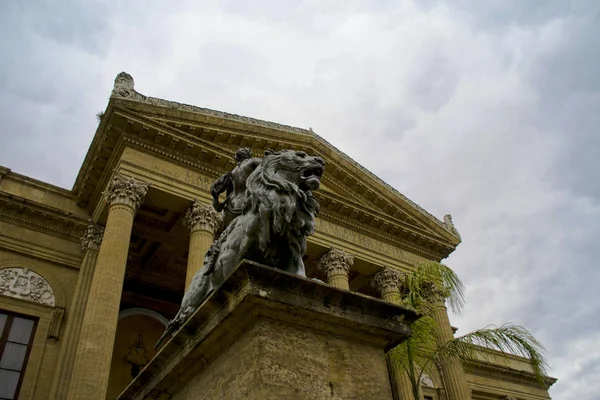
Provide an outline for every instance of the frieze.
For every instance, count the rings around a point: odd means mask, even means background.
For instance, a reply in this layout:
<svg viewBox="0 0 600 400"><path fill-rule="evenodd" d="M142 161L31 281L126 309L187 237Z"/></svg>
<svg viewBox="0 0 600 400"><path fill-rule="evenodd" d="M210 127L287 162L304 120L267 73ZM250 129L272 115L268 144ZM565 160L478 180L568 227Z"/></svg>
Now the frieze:
<svg viewBox="0 0 600 400"><path fill-rule="evenodd" d="M157 164L155 164L150 167L151 170L156 172L166 177L172 178L176 180L184 182L201 189L209 190L212 183L213 179L203 175L187 170L183 174L164 167Z"/></svg>
<svg viewBox="0 0 600 400"><path fill-rule="evenodd" d="M318 219L316 223L316 230L357 245L362 247L407 263L411 265L415 264L417 262L411 258L402 250L398 248L367 236L360 233L326 221L322 219Z"/></svg>
<svg viewBox="0 0 600 400"><path fill-rule="evenodd" d="M26 268L5 268L0 270L0 294L7 296L30 301L51 306L55 306L55 296L52 288L48 282L41 276L35 272Z"/></svg>

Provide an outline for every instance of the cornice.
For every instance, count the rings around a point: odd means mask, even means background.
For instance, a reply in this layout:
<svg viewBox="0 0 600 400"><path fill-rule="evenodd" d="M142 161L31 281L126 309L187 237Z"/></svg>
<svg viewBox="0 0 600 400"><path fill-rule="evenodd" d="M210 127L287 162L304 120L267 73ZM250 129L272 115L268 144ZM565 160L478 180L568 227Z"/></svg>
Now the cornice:
<svg viewBox="0 0 600 400"><path fill-rule="evenodd" d="M70 199L74 199L73 192L70 190L45 182L36 179L25 175L20 174L15 172L10 169L4 167L0 167L0 179L7 179L15 181L23 184L30 187L35 187L43 190L52 192L59 195Z"/></svg>
<svg viewBox="0 0 600 400"><path fill-rule="evenodd" d="M415 244L411 242L399 239L398 237L390 234L386 234L354 220L340 215L327 210L322 209L319 213L319 218L333 222L341 226L367 235L387 243L391 245L418 255L425 257L426 259L439 261L446 256L444 254Z"/></svg>
<svg viewBox="0 0 600 400"><path fill-rule="evenodd" d="M84 217L77 216L71 213L49 207L38 203L34 203L22 197L0 193L0 218L6 219L31 228L76 242L78 242L87 225L87 221Z"/></svg>
<svg viewBox="0 0 600 400"><path fill-rule="evenodd" d="M467 372L477 374L479 374L484 371L504 377L508 377L528 382L532 386L538 387L541 385L532 372L522 370L518 370L509 367L496 364L486 361L470 359L463 361L463 365L467 368ZM557 378L547 376L545 378L548 388L554 384L557 380Z"/></svg>
<svg viewBox="0 0 600 400"><path fill-rule="evenodd" d="M372 218L369 222L374 230L379 231L383 231L388 235L393 237L401 233L407 235L415 236L420 238L424 241L436 245L441 248L445 247L448 253L454 250L454 248L446 245L442 242L435 235L419 226L411 224L407 222L390 216L383 213L379 209L361 202L357 202L352 198L343 198L335 193L320 191L315 194L317 198L322 198L340 205L344 208L349 208L358 212L359 221L361 216L366 216ZM382 225L386 226L386 229L377 229ZM393 229L399 231L394 234Z"/></svg>
<svg viewBox="0 0 600 400"><path fill-rule="evenodd" d="M431 222L435 225L443 229L447 234L455 239L460 243L460 237L450 230L446 224L421 207L416 203L385 182L370 171L354 160L342 151L317 134L311 129L310 132L317 142L331 149L340 156L348 163L362 172L373 180L404 201L409 204L417 211L427 218Z"/></svg>
<svg viewBox="0 0 600 400"><path fill-rule="evenodd" d="M267 121L225 112L195 106L143 95L135 90L133 78L128 74L121 72L115 80L115 86L111 94L111 98L128 100L175 110L199 114L228 121L232 121L244 124L262 127L292 133L306 135L310 134L308 130L283 124ZM121 84L117 81L121 79Z"/></svg>

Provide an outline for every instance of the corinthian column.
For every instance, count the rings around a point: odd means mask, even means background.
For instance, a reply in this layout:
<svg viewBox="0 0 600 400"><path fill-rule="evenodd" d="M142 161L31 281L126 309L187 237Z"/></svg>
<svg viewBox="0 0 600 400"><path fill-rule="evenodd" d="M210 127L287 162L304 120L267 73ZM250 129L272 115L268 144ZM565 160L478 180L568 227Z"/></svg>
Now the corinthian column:
<svg viewBox="0 0 600 400"><path fill-rule="evenodd" d="M399 271L389 267L384 267L373 277L372 284L379 292L382 300L399 305L401 304L401 297L400 292L402 273Z"/></svg>
<svg viewBox="0 0 600 400"><path fill-rule="evenodd" d="M441 359L440 363L447 400L467 400L471 399L471 394L463 367L460 361L454 360L447 360ZM453 334L445 304L445 297L443 293L432 285L429 289L429 299L435 307L431 315L438 325L438 334L437 338L438 346L441 346L453 339Z"/></svg>
<svg viewBox="0 0 600 400"><path fill-rule="evenodd" d="M354 256L351 254L341 250L331 247L328 252L323 255L320 260L319 268L326 273L327 283L335 287L342 289L349 290L349 279L348 275L354 260Z"/></svg>
<svg viewBox="0 0 600 400"><path fill-rule="evenodd" d="M214 240L214 235L221 223L221 215L215 211L212 207L201 203L196 198L191 208L187 210L184 219L184 223L190 230L190 239L185 288L187 290L196 272L202 267L205 255Z"/></svg>
<svg viewBox="0 0 600 400"><path fill-rule="evenodd" d="M150 184L116 173L103 195L108 205L108 215L103 240L99 250L95 271L93 275L87 307L81 328L81 332L73 369L73 374L67 398L71 400L104 400L106 395L122 290L134 216L138 208L142 203Z"/></svg>
<svg viewBox="0 0 600 400"><path fill-rule="evenodd" d="M400 291L402 278L402 273L389 267L383 267L374 277L372 284L379 292L382 300L398 305L402 305L401 295ZM388 367L394 400L414 400L411 382L409 376L402 366L398 365L388 356L387 359Z"/></svg>
<svg viewBox="0 0 600 400"><path fill-rule="evenodd" d="M84 317L92 279L104 230L104 229L91 222L81 239L81 249L83 256L74 295L68 313L68 321L65 332L57 366L57 370L51 392L50 399L64 399L67 395L68 386L71 376L77 348L81 331L81 326Z"/></svg>

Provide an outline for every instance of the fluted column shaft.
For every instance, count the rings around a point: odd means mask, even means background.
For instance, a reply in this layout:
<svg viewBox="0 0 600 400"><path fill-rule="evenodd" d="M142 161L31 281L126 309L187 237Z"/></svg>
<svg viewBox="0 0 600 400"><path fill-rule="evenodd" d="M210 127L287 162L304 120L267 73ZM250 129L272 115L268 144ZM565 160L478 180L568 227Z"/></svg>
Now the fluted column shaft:
<svg viewBox="0 0 600 400"><path fill-rule="evenodd" d="M72 372L81 331L81 327L85 313L93 275L98 256L100 246L104 229L94 224L90 224L83 236L81 245L83 256L79 272L74 295L68 313L67 324L57 366L57 370L51 392L50 398L58 400L66 398Z"/></svg>
<svg viewBox="0 0 600 400"><path fill-rule="evenodd" d="M412 385L409 376L406 372L402 367L397 365L391 361L390 357L386 357L387 361L394 400L414 400L414 397L412 389ZM423 397L422 390L421 389L420 394L421 400Z"/></svg>
<svg viewBox="0 0 600 400"><path fill-rule="evenodd" d="M349 290L349 272L354 261L354 256L351 254L341 250L331 247L328 252L321 257L319 266L321 270L325 272L327 281L328 284L341 289Z"/></svg>
<svg viewBox="0 0 600 400"><path fill-rule="evenodd" d="M388 267L385 267L375 275L372 284L379 291L381 299L393 304L402 305L400 289L401 285L402 274L398 271ZM392 390L395 400L414 400L413 390L409 376L403 368L395 363L394 364L388 356L387 361L392 386Z"/></svg>
<svg viewBox="0 0 600 400"><path fill-rule="evenodd" d="M460 361L452 360L441 360L441 368L447 400L467 400L471 399L471 394L463 367ZM436 321L439 327L439 334L437 338L438 344L440 346L453 339L453 335L446 307L442 298L435 299L437 306L432 314L432 318Z"/></svg>
<svg viewBox="0 0 600 400"><path fill-rule="evenodd" d="M184 224L190 228L190 238L187 267L185 286L185 291L187 291L196 272L203 266L204 258L214 239L214 235L221 222L221 215L214 211L211 206L204 205L196 199L191 207L186 213L184 220Z"/></svg>
<svg viewBox="0 0 600 400"><path fill-rule="evenodd" d="M87 308L83 321L68 398L72 400L104 400L106 396L120 303L134 216L147 191L148 184L117 174L110 183L108 188L103 194L109 205L108 216L103 240L101 244L91 285Z"/></svg>

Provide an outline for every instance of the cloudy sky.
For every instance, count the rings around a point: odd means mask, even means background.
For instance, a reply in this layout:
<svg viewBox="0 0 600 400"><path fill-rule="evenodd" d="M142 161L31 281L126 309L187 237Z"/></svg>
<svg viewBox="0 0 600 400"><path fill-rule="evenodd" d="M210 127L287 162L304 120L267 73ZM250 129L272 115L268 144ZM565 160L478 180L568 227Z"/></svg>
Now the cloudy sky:
<svg viewBox="0 0 600 400"><path fill-rule="evenodd" d="M468 287L466 313L452 319L462 333L488 325L510 322L526 325L547 346L553 375L560 379L550 392L555 399L597 400L600 389L600 275L594 251L600 238L600 42L600 1L536 0L389 1L327 0L297 1L272 0L238 1L29 1L0 1L0 166L70 189L98 124L94 115L105 108L115 75L122 70L134 75L137 91L154 96L312 129L438 217L451 213L464 241L446 262L458 272Z"/></svg>

